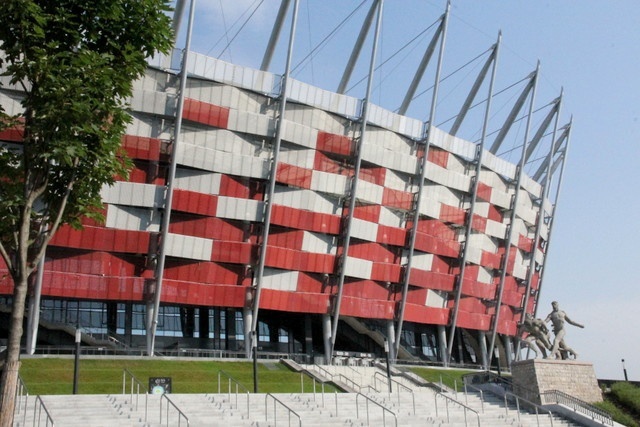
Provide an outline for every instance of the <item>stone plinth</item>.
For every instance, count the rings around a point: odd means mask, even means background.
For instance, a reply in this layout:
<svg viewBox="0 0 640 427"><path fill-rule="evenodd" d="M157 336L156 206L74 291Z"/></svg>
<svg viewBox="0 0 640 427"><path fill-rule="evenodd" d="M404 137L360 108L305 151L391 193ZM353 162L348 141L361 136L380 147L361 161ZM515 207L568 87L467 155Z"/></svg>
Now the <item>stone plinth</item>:
<svg viewBox="0 0 640 427"><path fill-rule="evenodd" d="M532 359L512 363L512 376L515 393L541 405L539 394L551 390L558 390L589 403L603 401L602 393L598 385L592 363L574 360L561 360Z"/></svg>

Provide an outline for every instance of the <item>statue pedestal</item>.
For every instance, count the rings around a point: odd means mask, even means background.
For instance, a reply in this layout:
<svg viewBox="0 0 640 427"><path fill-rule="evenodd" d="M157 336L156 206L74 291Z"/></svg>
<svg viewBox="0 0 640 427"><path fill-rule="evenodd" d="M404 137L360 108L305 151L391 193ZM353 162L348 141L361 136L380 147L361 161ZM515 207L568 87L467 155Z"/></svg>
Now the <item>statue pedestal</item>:
<svg viewBox="0 0 640 427"><path fill-rule="evenodd" d="M589 403L603 401L602 393L598 385L592 363L574 360L530 359L522 361L513 362L511 367L513 383L515 393L535 403L541 404L539 394L551 390L558 390Z"/></svg>

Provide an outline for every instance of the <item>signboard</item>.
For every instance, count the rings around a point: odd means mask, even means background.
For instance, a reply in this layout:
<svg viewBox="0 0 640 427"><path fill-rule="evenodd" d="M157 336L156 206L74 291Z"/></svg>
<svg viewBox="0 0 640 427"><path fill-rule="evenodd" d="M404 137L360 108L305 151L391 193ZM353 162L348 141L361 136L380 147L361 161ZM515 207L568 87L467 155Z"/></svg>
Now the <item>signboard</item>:
<svg viewBox="0 0 640 427"><path fill-rule="evenodd" d="M171 377L149 377L149 394L157 394L159 395L167 393L171 393Z"/></svg>

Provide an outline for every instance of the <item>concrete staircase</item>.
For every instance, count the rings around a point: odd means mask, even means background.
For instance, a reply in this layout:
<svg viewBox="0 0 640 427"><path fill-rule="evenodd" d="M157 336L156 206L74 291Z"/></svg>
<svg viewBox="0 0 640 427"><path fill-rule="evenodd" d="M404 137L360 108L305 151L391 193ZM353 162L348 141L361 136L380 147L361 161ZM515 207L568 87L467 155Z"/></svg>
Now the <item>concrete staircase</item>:
<svg viewBox="0 0 640 427"><path fill-rule="evenodd" d="M428 425L451 426L556 426L579 425L545 413L534 414L510 404L505 406L504 400L481 391L454 392L425 386L398 375L392 376L391 393L385 371L374 367L324 366L306 365L305 369L313 374L336 383L342 383L352 391L348 393L308 393L170 394L162 396L147 394L98 395L54 395L22 397L14 422L15 426L49 425L66 426L238 426L252 426L257 427L282 425L291 426L421 426Z"/></svg>

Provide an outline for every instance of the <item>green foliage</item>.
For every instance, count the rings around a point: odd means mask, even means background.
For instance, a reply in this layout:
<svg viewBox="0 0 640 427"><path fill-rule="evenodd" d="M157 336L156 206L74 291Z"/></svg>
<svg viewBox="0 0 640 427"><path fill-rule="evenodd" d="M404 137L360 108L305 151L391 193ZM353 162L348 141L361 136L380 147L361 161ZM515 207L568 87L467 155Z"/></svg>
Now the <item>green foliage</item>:
<svg viewBox="0 0 640 427"><path fill-rule="evenodd" d="M638 423L628 414L623 411L612 403L612 402L605 400L606 401L593 403L593 405L609 413L612 417L614 421L623 425L630 427L638 427Z"/></svg>
<svg viewBox="0 0 640 427"><path fill-rule="evenodd" d="M81 358L80 363L78 391L82 394L122 393L123 369L127 369L141 382L147 387L149 377L172 377L172 392L177 393L213 393L218 391L218 372L222 370L227 376L221 375L221 392L228 389L228 375L250 391L253 392L253 362L190 361L135 359L87 359ZM70 394L73 386L73 359L37 358L24 359L20 370L22 378L30 394ZM301 391L300 374L289 370L282 364L275 362L264 363L258 362L259 392L297 393ZM313 381L307 377L304 381L304 392L313 392ZM325 392L334 392L334 387L325 386ZM322 390L317 384L317 391Z"/></svg>
<svg viewBox="0 0 640 427"><path fill-rule="evenodd" d="M622 405L629 408L636 413L640 415L640 388L630 383L626 382L618 382L611 385L611 393L617 401Z"/></svg>
<svg viewBox="0 0 640 427"><path fill-rule="evenodd" d="M438 384L441 382L448 387L455 390L457 386L459 391L464 387L462 377L474 371L468 370L444 369L424 368L416 367L411 369L411 371L428 381Z"/></svg>
<svg viewBox="0 0 640 427"><path fill-rule="evenodd" d="M9 120L22 125L22 141L19 145L0 148L0 216L0 242L9 254L18 252L19 241L17 234L22 218L31 218L29 229L21 231L29 236L28 244L36 248L45 243L49 232L54 231L59 224L79 225L82 216L99 218L101 207L100 191L104 185L113 183L116 176L126 176L130 163L123 158L120 146L121 138L130 119L126 103L132 92L133 82L143 74L146 68L146 58L157 52L168 52L173 41L166 0L56 0L5 0L0 11L0 61L3 75L8 77L10 88L17 89L23 112L17 116L0 118L5 127Z"/></svg>

